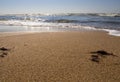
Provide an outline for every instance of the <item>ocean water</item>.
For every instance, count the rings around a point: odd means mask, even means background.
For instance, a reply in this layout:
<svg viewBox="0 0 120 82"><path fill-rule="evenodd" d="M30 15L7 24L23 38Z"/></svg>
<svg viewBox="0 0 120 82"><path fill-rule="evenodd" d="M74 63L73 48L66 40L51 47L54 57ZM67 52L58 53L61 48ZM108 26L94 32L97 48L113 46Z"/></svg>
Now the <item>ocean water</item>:
<svg viewBox="0 0 120 82"><path fill-rule="evenodd" d="M50 15L36 14L18 14L4 15L0 15L0 32L50 32L67 31L71 31L94 30L100 30L107 31L110 35L119 36L120 36L120 14L107 14L103 13L97 14L86 14L80 13L82 14L76 13L78 14L54 14Z"/></svg>

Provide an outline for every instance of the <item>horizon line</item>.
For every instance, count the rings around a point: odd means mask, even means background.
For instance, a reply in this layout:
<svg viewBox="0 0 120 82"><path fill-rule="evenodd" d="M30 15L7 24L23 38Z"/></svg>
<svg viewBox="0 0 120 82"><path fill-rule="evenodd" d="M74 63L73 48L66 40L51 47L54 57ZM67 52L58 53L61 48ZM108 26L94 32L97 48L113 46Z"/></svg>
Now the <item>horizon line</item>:
<svg viewBox="0 0 120 82"><path fill-rule="evenodd" d="M1 13L0 15L15 15L13 14L18 15L24 15L22 14L27 15L32 15L36 14L41 15L53 15L66 14L120 14L120 13L89 13L83 12L85 13L81 12L81 13L76 12L74 13Z"/></svg>

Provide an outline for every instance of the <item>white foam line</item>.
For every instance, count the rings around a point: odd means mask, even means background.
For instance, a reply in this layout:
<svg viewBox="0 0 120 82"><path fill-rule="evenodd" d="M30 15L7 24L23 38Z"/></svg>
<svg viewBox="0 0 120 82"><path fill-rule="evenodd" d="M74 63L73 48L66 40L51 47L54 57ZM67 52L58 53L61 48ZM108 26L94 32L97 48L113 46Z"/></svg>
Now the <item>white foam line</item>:
<svg viewBox="0 0 120 82"><path fill-rule="evenodd" d="M104 29L98 29L101 30L108 32L109 35L118 36L120 36L120 31L116 30Z"/></svg>

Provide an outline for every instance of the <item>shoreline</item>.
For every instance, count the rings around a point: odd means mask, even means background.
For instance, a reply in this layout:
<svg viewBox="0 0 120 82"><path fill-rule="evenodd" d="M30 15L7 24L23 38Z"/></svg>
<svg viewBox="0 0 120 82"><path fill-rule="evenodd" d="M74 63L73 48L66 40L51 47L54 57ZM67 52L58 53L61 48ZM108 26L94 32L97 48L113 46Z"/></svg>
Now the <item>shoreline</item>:
<svg viewBox="0 0 120 82"><path fill-rule="evenodd" d="M11 50L9 51L3 52L8 54L3 57L0 57L0 81L3 82L11 82L9 81L16 82L20 82L18 81L27 82L40 82L38 81L45 82L59 82L57 81L66 82L79 82L77 81L86 82L119 82L120 80L120 75L119 77L120 71L120 59L119 61L120 53L120 37L111 36L106 33L107 32L99 31L83 31L79 32L47 32L27 34L17 35L4 37L0 37L0 45L1 51L0 49L0 54L3 53L1 46L2 47L6 48ZM111 53L116 56L109 55L101 56L96 56L97 54L90 53L93 52L102 51L103 49L107 54ZM91 59L94 55L99 58L99 63L94 61Z"/></svg>
<svg viewBox="0 0 120 82"><path fill-rule="evenodd" d="M99 32L104 33L110 36L119 37L119 36L109 34L109 32L105 30L83 30L79 31L58 31L44 32L33 32L35 31L31 32L30 31L26 32L22 31L24 32L0 32L0 37L13 36L20 35L33 34L46 33L62 33L69 32L67 33L72 32Z"/></svg>

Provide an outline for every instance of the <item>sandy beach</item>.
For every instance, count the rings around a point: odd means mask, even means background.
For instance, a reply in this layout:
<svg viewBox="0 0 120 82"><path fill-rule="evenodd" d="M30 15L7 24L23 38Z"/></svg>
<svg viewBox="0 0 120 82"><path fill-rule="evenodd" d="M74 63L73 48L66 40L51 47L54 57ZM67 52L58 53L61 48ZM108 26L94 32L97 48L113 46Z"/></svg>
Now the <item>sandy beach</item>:
<svg viewBox="0 0 120 82"><path fill-rule="evenodd" d="M120 37L112 36L108 35L106 32L96 31L84 31L82 32L52 32L44 33L46 32L41 33L25 34L20 35L4 36L0 37L0 56L0 82L120 82ZM99 51L104 51L107 53L102 53Z"/></svg>

